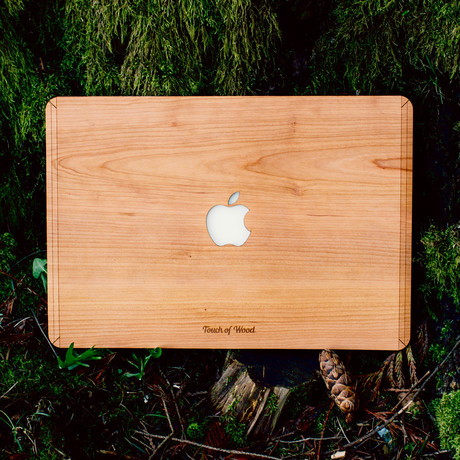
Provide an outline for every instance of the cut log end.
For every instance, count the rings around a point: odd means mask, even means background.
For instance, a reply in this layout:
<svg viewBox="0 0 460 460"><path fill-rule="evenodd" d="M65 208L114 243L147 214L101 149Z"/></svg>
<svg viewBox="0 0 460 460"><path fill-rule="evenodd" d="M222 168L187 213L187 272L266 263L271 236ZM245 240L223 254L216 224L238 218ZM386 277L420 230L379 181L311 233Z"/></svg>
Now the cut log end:
<svg viewBox="0 0 460 460"><path fill-rule="evenodd" d="M223 414L234 413L237 420L247 426L246 436L256 438L272 433L280 416L291 389L281 386L264 386L263 384L254 382L249 374L247 366L233 358L229 358L221 378L213 386L210 393L211 401L214 407Z"/></svg>
<svg viewBox="0 0 460 460"><path fill-rule="evenodd" d="M230 414L238 421L245 424L247 436L254 439L268 436L273 433L290 393L301 382L296 382L294 376L301 375L302 383L312 380L317 372L317 360L313 356L318 356L314 351L302 357L302 366L297 363L293 356L277 362L269 353L267 358L259 354L251 357L250 364L242 362L230 353L227 356L222 375L218 381L214 384L210 392L211 402L215 409L223 415ZM337 354L330 350L323 350L319 357L321 374L331 396L345 416L347 422L351 422L358 403L354 383ZM269 384L266 377L270 374L290 374L288 379L271 379ZM308 360L313 352L312 360Z"/></svg>

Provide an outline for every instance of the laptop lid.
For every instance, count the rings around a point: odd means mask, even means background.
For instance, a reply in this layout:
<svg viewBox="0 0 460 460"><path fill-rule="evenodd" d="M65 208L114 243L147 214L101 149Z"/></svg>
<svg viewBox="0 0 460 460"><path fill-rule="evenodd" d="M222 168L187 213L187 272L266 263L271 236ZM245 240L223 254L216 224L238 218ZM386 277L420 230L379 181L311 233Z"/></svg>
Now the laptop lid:
<svg viewBox="0 0 460 460"><path fill-rule="evenodd" d="M55 346L107 347L400 349L409 342L410 329L412 145L412 107L408 100L400 96L284 97L56 97L46 107L49 337Z"/></svg>

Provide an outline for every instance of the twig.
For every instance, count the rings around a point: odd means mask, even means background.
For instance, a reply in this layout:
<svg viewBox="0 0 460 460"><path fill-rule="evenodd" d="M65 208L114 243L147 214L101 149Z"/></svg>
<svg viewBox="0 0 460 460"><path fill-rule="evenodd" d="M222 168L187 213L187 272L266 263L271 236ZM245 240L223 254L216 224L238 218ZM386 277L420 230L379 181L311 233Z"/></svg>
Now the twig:
<svg viewBox="0 0 460 460"><path fill-rule="evenodd" d="M13 328L17 328L27 321L28 320L32 318L30 317L22 317L24 318L20 318L15 321L11 321L9 324L13 326Z"/></svg>
<svg viewBox="0 0 460 460"><path fill-rule="evenodd" d="M408 437L407 431L405 427L404 420L403 418L401 424L401 429L403 433L403 445L406 446Z"/></svg>
<svg viewBox="0 0 460 460"><path fill-rule="evenodd" d="M0 273L6 276L15 281L19 284L23 284L23 282L17 278L4 271L0 269ZM24 284L24 285L26 288L28 290L33 294L40 298L46 305L47 303L47 301L37 293L28 286L29 285Z"/></svg>
<svg viewBox="0 0 460 460"><path fill-rule="evenodd" d="M63 457L61 458L68 458L67 455L68 454L66 454L50 444L51 447Z"/></svg>
<svg viewBox="0 0 460 460"><path fill-rule="evenodd" d="M164 438L160 443L153 451L151 455L149 456L149 460L150 460L156 457L155 456L163 446L164 445L169 442L169 440L173 439L173 432L171 432L168 436L164 437Z"/></svg>
<svg viewBox="0 0 460 460"><path fill-rule="evenodd" d="M151 449L153 451L155 450L155 446L152 445L151 440L149 440L149 444L147 444L142 440L139 439L135 437L134 436L130 439L125 436L124 438L131 446L135 447L143 453L147 452ZM144 451L135 443L131 440L135 441L147 449L148 450Z"/></svg>
<svg viewBox="0 0 460 460"><path fill-rule="evenodd" d="M279 440L275 440L274 444L271 448L269 452L270 455L276 450L279 444L279 441L281 440L277 439Z"/></svg>
<svg viewBox="0 0 460 460"><path fill-rule="evenodd" d="M207 449L212 451L224 453L229 454L246 456L265 459L274 460L282 460L278 457L275 457L267 455L260 454L244 451L233 450L214 447L212 446L203 444L188 440L172 437L168 439L172 441L178 443L185 444L200 448ZM143 432L136 430L134 432L145 436L164 440L169 438L168 436L153 434L147 432Z"/></svg>
<svg viewBox="0 0 460 460"><path fill-rule="evenodd" d="M280 443L289 444L293 444L311 441L330 440L339 440L344 438L341 436L335 436L333 437L326 437L320 438L314 437L304 438L297 440L293 440L289 441L279 440Z"/></svg>
<svg viewBox="0 0 460 460"><path fill-rule="evenodd" d="M350 443L349 443L342 447L344 449L360 444L375 435L378 431L387 426L391 424L394 420L396 418L408 409L413 403L413 402L423 389L425 386L436 374L447 361L456 349L460 344L460 339L457 342L445 358L435 369L431 374L428 373L424 375L425 380L423 383L413 396L409 402L405 405L389 419L382 424L378 424L372 431ZM403 400L394 407L397 407ZM422 379L417 383L419 383L424 379Z"/></svg>
<svg viewBox="0 0 460 460"><path fill-rule="evenodd" d="M373 436L379 431L383 428L391 424L397 417L408 409L413 403L413 399L417 396L420 391L420 389L409 402L402 408L386 421L382 424L377 424L375 428L372 431L350 443L346 444L343 448L344 449L360 444Z"/></svg>
<svg viewBox="0 0 460 460"><path fill-rule="evenodd" d="M179 421L181 428L181 434L183 438L185 432L185 428L183 420L180 413L176 398L173 392L172 387L170 390L173 397L173 401L176 411Z"/></svg>
<svg viewBox="0 0 460 460"><path fill-rule="evenodd" d="M112 456L116 457L120 459L120 458L124 460L135 460L139 458L125 455L119 456L121 455L113 451L105 450L97 450L96 453L99 454L108 456Z"/></svg>
<svg viewBox="0 0 460 460"><path fill-rule="evenodd" d="M387 388L383 391L388 392L403 393L407 393L409 392L419 384L422 379L425 379L430 372L427 372L422 378L410 388Z"/></svg>
<svg viewBox="0 0 460 460"><path fill-rule="evenodd" d="M48 337L42 328L32 308L30 308L30 310L36 322L38 327L44 337L48 343L57 360L59 360L59 357L54 348Z"/></svg>
<svg viewBox="0 0 460 460"><path fill-rule="evenodd" d="M162 394L161 398L165 411L169 425L171 432L172 435L174 433L174 429L172 423L167 406L164 396ZM163 394L163 391L162 392Z"/></svg>
<svg viewBox="0 0 460 460"><path fill-rule="evenodd" d="M29 440L31 444L35 454L37 455L38 453L36 442L36 441L35 437L34 440L31 436L32 432L27 429L23 429L23 431L26 436Z"/></svg>
<svg viewBox="0 0 460 460"><path fill-rule="evenodd" d="M18 381L16 382L4 393L0 397L0 399L4 398L19 382Z"/></svg>
<svg viewBox="0 0 460 460"><path fill-rule="evenodd" d="M160 443L153 451L151 457L150 455L149 459L153 459L155 456L166 443L173 437L174 433L174 429L167 406L165 398L165 396L163 388L159 387L161 394L161 398L165 411L170 429L171 431L168 436L165 437Z"/></svg>
<svg viewBox="0 0 460 460"><path fill-rule="evenodd" d="M307 451L309 452L302 452L300 455L299 453L282 457L283 460L287 460L296 459L306 460L307 458L314 457L315 455L314 449L312 450Z"/></svg>
<svg viewBox="0 0 460 460"><path fill-rule="evenodd" d="M181 437L184 437L185 429L185 428L179 409L177 402L176 397L172 389L172 386L169 381L166 375L160 370L160 371L168 386L169 387L172 398L176 412L181 428Z"/></svg>
<svg viewBox="0 0 460 460"><path fill-rule="evenodd" d="M145 439L141 440L133 436L132 439L133 439L140 443L148 449L152 449L151 450L154 454L157 450L157 449L153 442L153 439L149 438L147 441L148 441L148 445L143 441L146 441ZM147 432L147 428L146 424L142 421L140 421L140 423L143 427L146 432ZM125 439L129 441L128 438L125 437Z"/></svg>
<svg viewBox="0 0 460 460"><path fill-rule="evenodd" d="M398 402L392 409L390 412L394 412L399 406L401 406L404 401L412 392L416 387L423 383L424 385L424 381L430 376L431 372L427 371L422 378L415 383L408 389L402 389L399 391L406 391L406 393ZM391 391L395 391L398 389L391 389Z"/></svg>
<svg viewBox="0 0 460 460"><path fill-rule="evenodd" d="M331 403L324 422L320 440L319 442L317 454L317 460L319 460L320 456L321 447L324 436L325 431L328 419L333 407L334 407L334 401L331 401Z"/></svg>
<svg viewBox="0 0 460 460"><path fill-rule="evenodd" d="M392 412L396 410L411 393L414 389L422 383L426 379L430 376L431 372L427 371L421 379L420 379L416 382L408 389L388 389L385 391L399 391L403 392L405 391L407 392L405 396L396 404L392 410ZM450 356L451 353L456 349L459 344L459 342L457 342L451 351L441 363L437 366L433 372L433 375L438 372L439 368L442 367L447 360Z"/></svg>
<svg viewBox="0 0 460 460"><path fill-rule="evenodd" d="M350 443L350 441L347 436L340 422L339 418L336 418L336 419L343 434L348 443Z"/></svg>

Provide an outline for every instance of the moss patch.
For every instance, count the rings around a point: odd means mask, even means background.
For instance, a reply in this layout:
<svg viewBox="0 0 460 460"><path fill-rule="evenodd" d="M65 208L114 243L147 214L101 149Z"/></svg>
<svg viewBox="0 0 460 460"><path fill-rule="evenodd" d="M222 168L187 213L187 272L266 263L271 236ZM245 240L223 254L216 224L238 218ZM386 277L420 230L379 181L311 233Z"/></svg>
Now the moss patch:
<svg viewBox="0 0 460 460"><path fill-rule="evenodd" d="M460 391L458 390L448 394L444 394L436 408L436 422L439 430L442 448L452 450L456 460L460 460Z"/></svg>
<svg viewBox="0 0 460 460"><path fill-rule="evenodd" d="M438 300L442 300L446 296L452 300L458 312L460 309L460 228L457 224L444 229L439 229L433 226L424 234L421 241L424 248L424 252L422 262L425 266L427 282L424 286L424 290L427 295L434 293Z"/></svg>

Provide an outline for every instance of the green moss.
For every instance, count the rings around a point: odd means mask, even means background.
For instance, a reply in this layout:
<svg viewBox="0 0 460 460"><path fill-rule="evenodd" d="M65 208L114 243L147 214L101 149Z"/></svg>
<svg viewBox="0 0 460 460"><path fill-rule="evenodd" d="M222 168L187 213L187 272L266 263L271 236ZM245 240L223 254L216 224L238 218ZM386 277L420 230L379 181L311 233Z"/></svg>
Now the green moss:
<svg viewBox="0 0 460 460"><path fill-rule="evenodd" d="M269 397L266 404L267 409L269 414L275 414L278 409L278 404L279 400L275 393L272 392L269 396Z"/></svg>
<svg viewBox="0 0 460 460"><path fill-rule="evenodd" d="M59 422L59 413L68 403L79 399L77 395L80 391L83 395L88 387L87 382L76 373L64 373L59 370L54 359L46 359L47 353L39 348L30 341L27 346L21 346L15 345L7 360L2 358L6 355L6 347L0 346L0 375L2 376L0 384L0 394L8 393L0 405L1 414L0 421L0 431L7 434L11 446L15 451L28 453L32 459L38 448L39 458L56 458L56 452L52 446L56 444L58 440L54 433ZM8 419L14 420L14 427L8 425ZM59 439L59 444L64 440Z"/></svg>
<svg viewBox="0 0 460 460"><path fill-rule="evenodd" d="M449 343L449 340L453 332L453 320L447 320L442 327L439 338L439 342L432 343L429 350L430 352L431 358L434 362L434 363L438 364L445 358L449 351L447 347L446 343ZM442 376L439 376L441 379L442 381Z"/></svg>
<svg viewBox="0 0 460 460"><path fill-rule="evenodd" d="M426 92L425 84L437 91L438 77L441 73L452 80L459 77L459 61L460 31L458 27L458 2L445 2L437 0L422 2L403 2L372 0L358 2L348 0L334 3L333 17L335 22L327 33L323 34L315 47L312 63L312 79L307 90L317 94L326 92L337 93L343 92L368 94L392 91L405 91L411 78L419 78L422 72L425 83L418 88Z"/></svg>
<svg viewBox="0 0 460 460"><path fill-rule="evenodd" d="M448 227L444 230L432 226L423 236L421 240L424 250L421 261L426 271L427 282L423 288L426 295L434 294L438 300L442 300L446 296L453 300L458 312L460 309L460 229L458 225Z"/></svg>
<svg viewBox="0 0 460 460"><path fill-rule="evenodd" d="M254 80L264 76L266 69L273 65L274 48L279 36L276 15L271 2L266 0L255 3L248 0L234 0L224 2L219 0L186 1L179 3L154 0L147 2L140 0L119 0L112 2L95 4L85 0L73 0L67 3L65 19L67 32L65 38L67 52L73 54L76 66L84 72L84 90L86 94L166 95L225 94L243 94L252 91Z"/></svg>
<svg viewBox="0 0 460 460"><path fill-rule="evenodd" d="M82 386L85 382L75 373L65 373L58 369L57 363L54 359L44 360L41 352L35 348L32 352L23 351L19 348L8 360L0 359L0 375L2 376L0 392L5 391L14 386L13 390L9 394L10 396L33 393L51 395L62 395L65 391L72 392L73 390Z"/></svg>
<svg viewBox="0 0 460 460"><path fill-rule="evenodd" d="M187 431L187 437L190 439L200 441L204 440L208 426L208 422L206 421L201 423L197 422L193 422L189 424L186 431Z"/></svg>
<svg viewBox="0 0 460 460"><path fill-rule="evenodd" d="M226 414L224 418L224 431L228 436L232 444L237 447L241 447L247 444L247 439L246 430L247 428L245 424L237 420L236 416L232 414Z"/></svg>
<svg viewBox="0 0 460 460"><path fill-rule="evenodd" d="M458 390L448 394L444 394L436 408L436 423L439 430L441 442L441 448L452 450L456 460L460 460L460 391Z"/></svg>
<svg viewBox="0 0 460 460"><path fill-rule="evenodd" d="M273 56L275 52L275 44L279 36L279 32L277 18L273 10L273 2L264 0L256 2L249 0L235 0L229 1L218 0L217 5L222 21L222 40L218 49L216 71L212 84L216 93L226 95L251 93L255 80L264 77L264 72L271 67Z"/></svg>
<svg viewBox="0 0 460 460"><path fill-rule="evenodd" d="M239 421L238 414L236 408L239 402L236 398L230 405L227 410L227 411L223 417L224 425L224 431L228 436L232 444L237 447L241 447L247 444L247 436L246 432L247 428L245 423Z"/></svg>
<svg viewBox="0 0 460 460"><path fill-rule="evenodd" d="M58 19L59 2L37 2L26 1L15 3L15 8L0 6L0 60L2 64L0 68L0 183L0 232L9 232L14 235L23 254L44 246L45 198L45 124L44 109L48 100L56 94L69 94L68 82L69 78L60 67L60 54L55 50L56 44L51 41L50 36L58 40L62 33L62 22Z"/></svg>

